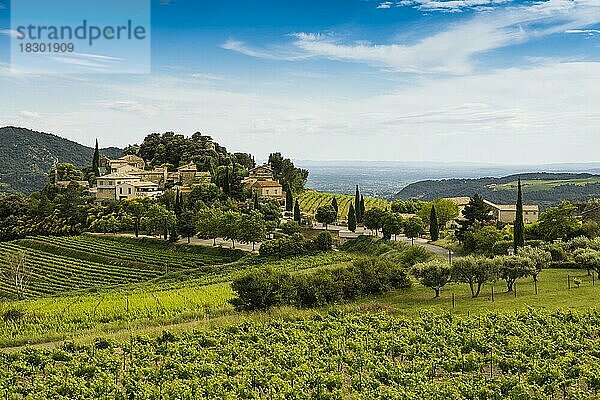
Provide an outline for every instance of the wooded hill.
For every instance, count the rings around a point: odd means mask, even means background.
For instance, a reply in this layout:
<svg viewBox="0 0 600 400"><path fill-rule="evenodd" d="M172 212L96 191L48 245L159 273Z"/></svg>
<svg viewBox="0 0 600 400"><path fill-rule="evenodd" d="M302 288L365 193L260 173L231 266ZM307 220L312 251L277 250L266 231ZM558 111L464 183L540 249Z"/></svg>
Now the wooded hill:
<svg viewBox="0 0 600 400"><path fill-rule="evenodd" d="M580 173L526 173L498 178L491 177L472 179L425 180L409 185L396 194L394 198L401 199L417 198L428 201L443 197L472 196L477 193L489 200L501 204L511 204L516 201L517 191L516 183L519 178L523 181L523 189L526 201L544 206L556 203L561 200L580 201L600 196L600 175Z"/></svg>
<svg viewBox="0 0 600 400"><path fill-rule="evenodd" d="M27 194L42 189L48 179L47 174L50 168L57 162L65 162L73 164L80 168L91 165L94 150L73 141L62 138L52 134L39 132L24 128L12 127L1 127L0 132L0 192L21 192ZM121 149L113 147L100 150L100 154L113 158L120 157L122 153Z"/></svg>

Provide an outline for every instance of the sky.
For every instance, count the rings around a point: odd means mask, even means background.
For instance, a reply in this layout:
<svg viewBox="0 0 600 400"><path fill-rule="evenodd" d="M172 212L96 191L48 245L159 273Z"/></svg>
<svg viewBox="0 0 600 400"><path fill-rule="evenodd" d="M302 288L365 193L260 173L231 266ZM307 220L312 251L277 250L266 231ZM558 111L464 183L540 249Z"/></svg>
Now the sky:
<svg viewBox="0 0 600 400"><path fill-rule="evenodd" d="M262 160L275 150L297 160L366 160L468 162L506 164L531 164L599 161L600 133L600 0L511 1L507 0L411 0L389 1L351 0L229 1L151 0L151 74L44 74L10 69L10 0L0 0L0 125L21 126L56 134L90 146L98 138L102 146L121 146L141 142L148 133L172 131L189 135L200 130L231 150L249 152Z"/></svg>

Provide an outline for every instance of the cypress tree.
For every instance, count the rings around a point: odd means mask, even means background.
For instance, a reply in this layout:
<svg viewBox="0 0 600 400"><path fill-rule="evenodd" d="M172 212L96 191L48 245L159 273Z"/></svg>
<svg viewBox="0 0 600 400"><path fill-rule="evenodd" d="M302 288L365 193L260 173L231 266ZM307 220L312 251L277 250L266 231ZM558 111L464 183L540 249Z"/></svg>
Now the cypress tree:
<svg viewBox="0 0 600 400"><path fill-rule="evenodd" d="M259 202L258 195L259 194L255 193L253 195L254 206L254 210L258 210L259 208Z"/></svg>
<svg viewBox="0 0 600 400"><path fill-rule="evenodd" d="M519 177L518 184L518 189L516 209L516 216L514 226L514 250L516 254L519 248L524 246L524 232L523 209L523 201L522 194L521 181Z"/></svg>
<svg viewBox="0 0 600 400"><path fill-rule="evenodd" d="M301 212L298 200L296 200L294 208L294 221L298 222L299 224L301 221Z"/></svg>
<svg viewBox="0 0 600 400"><path fill-rule="evenodd" d="M437 241L439 238L439 224L436 211L434 205L432 205L430 217L430 236L432 241Z"/></svg>
<svg viewBox="0 0 600 400"><path fill-rule="evenodd" d="M338 207L339 207L338 205L337 198L334 196L332 200L332 204L331 204L334 209L336 212L337 214L339 210Z"/></svg>
<svg viewBox="0 0 600 400"><path fill-rule="evenodd" d="M228 197L230 194L230 180L229 167L226 167L225 170L225 175L223 185L223 191Z"/></svg>
<svg viewBox="0 0 600 400"><path fill-rule="evenodd" d="M292 211L294 205L293 201L293 197L291 187L287 182L286 184L286 211Z"/></svg>
<svg viewBox="0 0 600 400"><path fill-rule="evenodd" d="M361 223L364 221L365 207L365 203L364 198L361 194L360 205L360 218L359 222Z"/></svg>
<svg viewBox="0 0 600 400"><path fill-rule="evenodd" d="M100 176L100 159L98 141L96 138L95 148L93 157L93 161L92 165L94 173L96 177Z"/></svg>
<svg viewBox="0 0 600 400"><path fill-rule="evenodd" d="M356 219L356 215L354 207L351 203L350 206L348 214L348 228L351 232L355 232L357 223Z"/></svg>
<svg viewBox="0 0 600 400"><path fill-rule="evenodd" d="M360 205L360 196L359 187L360 186L356 185L356 190L355 195L354 206L356 217L357 222L359 223L362 221L362 217L360 211L361 210Z"/></svg>

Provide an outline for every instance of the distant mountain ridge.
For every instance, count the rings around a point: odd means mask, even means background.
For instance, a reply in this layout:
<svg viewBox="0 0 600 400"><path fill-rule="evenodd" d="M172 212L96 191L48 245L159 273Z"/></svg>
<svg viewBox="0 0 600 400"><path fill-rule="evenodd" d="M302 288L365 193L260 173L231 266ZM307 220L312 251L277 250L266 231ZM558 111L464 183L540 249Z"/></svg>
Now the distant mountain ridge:
<svg viewBox="0 0 600 400"><path fill-rule="evenodd" d="M0 192L15 192L30 193L41 189L46 184L48 171L56 162L64 162L71 163L81 168L92 164L93 148L85 146L70 140L52 134L34 131L29 129L9 126L0 128ZM113 158L122 156L122 150L115 147L100 149L100 154Z"/></svg>
<svg viewBox="0 0 600 400"><path fill-rule="evenodd" d="M511 175L499 178L491 177L472 179L458 179L426 180L410 184L394 196L398 199L418 198L427 201L443 197L449 197L472 196L476 193L493 202L507 204L513 204L516 200L516 182L519 178L523 181L524 197L527 202L546 206L556 203L561 200L581 201L600 196L600 175L585 173L527 173Z"/></svg>

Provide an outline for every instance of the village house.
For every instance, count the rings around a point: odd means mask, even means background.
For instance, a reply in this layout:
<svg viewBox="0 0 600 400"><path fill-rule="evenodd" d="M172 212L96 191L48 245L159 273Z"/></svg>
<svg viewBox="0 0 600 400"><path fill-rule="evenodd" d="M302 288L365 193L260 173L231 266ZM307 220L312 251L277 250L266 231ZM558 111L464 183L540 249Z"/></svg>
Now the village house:
<svg viewBox="0 0 600 400"><path fill-rule="evenodd" d="M270 164L264 164L251 169L248 171L249 175L243 181L244 186L251 188L258 181L274 181L274 177L272 168Z"/></svg>
<svg viewBox="0 0 600 400"><path fill-rule="evenodd" d="M115 160L109 160L103 159L102 163L108 167L112 172L106 175L98 177L97 186L92 191L98 201L122 199L136 197L155 197L160 195L166 187L171 187L184 193L189 193L195 185L204 184L210 184L212 175L208 172L200 172L193 162L180 167L174 172L169 172L166 167L158 167L151 170L145 170L145 161L138 156L128 155Z"/></svg>
<svg viewBox="0 0 600 400"><path fill-rule="evenodd" d="M514 223L516 216L516 205L499 205L487 200L483 200L487 205L491 207L493 216L498 222L506 224L510 224ZM523 219L525 223L533 223L538 221L539 215L539 205L523 205Z"/></svg>

